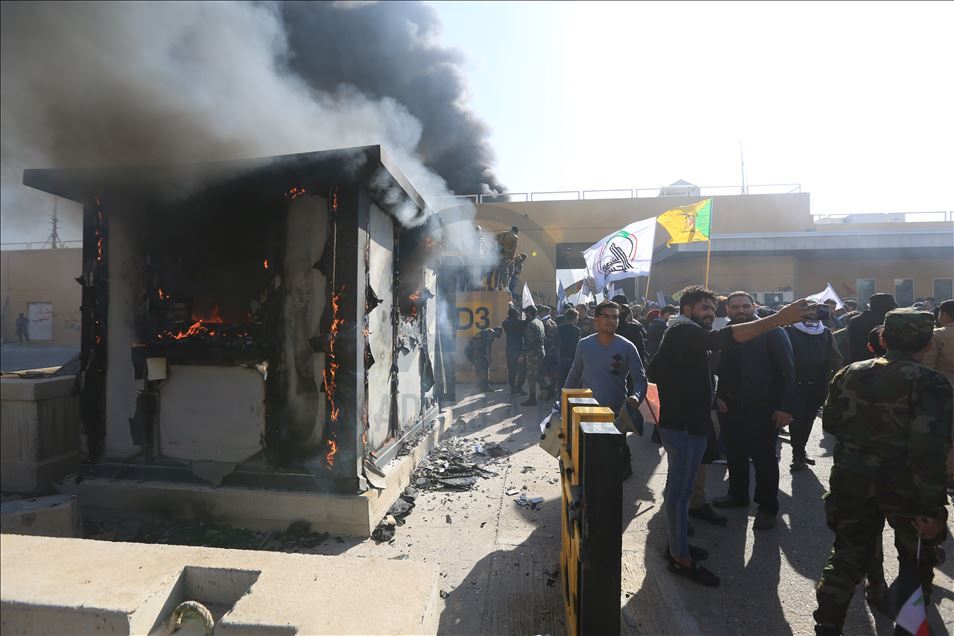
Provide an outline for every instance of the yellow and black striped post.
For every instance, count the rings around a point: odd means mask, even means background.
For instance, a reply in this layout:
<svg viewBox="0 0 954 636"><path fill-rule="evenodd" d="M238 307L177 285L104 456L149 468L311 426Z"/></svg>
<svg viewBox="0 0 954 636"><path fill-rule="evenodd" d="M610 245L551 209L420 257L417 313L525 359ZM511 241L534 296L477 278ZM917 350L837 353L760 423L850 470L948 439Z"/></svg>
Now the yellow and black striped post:
<svg viewBox="0 0 954 636"><path fill-rule="evenodd" d="M622 541L622 445L626 441L614 424L615 416L611 409L599 406L587 389L565 389L561 399L563 423L561 458L562 519L561 530L561 568L568 633L572 636L579 634L618 634L620 627L620 607Z"/></svg>

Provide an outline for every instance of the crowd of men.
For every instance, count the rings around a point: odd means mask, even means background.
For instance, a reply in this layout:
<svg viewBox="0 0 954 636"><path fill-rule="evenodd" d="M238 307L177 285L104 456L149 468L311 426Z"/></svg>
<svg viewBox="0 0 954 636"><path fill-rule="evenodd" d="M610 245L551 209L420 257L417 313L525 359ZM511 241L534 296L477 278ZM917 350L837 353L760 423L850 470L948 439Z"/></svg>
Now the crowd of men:
<svg viewBox="0 0 954 636"><path fill-rule="evenodd" d="M806 445L820 409L824 431L835 438L834 463L824 504L826 519L835 536L833 550L817 585L816 633L840 634L854 589L864 581L867 601L887 614L887 586L882 567L882 532L886 521L893 529L902 574L911 573L920 581L924 600L930 602L934 566L944 557L939 545L946 539L947 501L954 477L952 393L954 384L954 300L899 308L890 294L874 294L860 312L856 302L815 304L802 299L775 311L758 305L751 294L740 290L722 297L695 285L675 294L679 302L647 311L622 296L594 305L567 306L557 318L546 305L511 310L501 326L478 333L467 356L476 364L481 390L489 390L490 345L504 333L510 395L527 395L526 407L554 398L562 387L588 387L599 402L619 414L623 409L641 432L640 405L650 382L657 384L660 406L653 439L663 446L669 460L663 505L667 526L669 572L703 585L718 587L720 578L702 564L708 551L688 543L692 518L723 526L728 520L715 509L758 505L753 530L771 531L779 513L779 434L788 426L792 450L790 469L795 474L815 465ZM705 465L716 461L728 464L728 492L706 502ZM629 446L623 445L624 476L632 475Z"/></svg>

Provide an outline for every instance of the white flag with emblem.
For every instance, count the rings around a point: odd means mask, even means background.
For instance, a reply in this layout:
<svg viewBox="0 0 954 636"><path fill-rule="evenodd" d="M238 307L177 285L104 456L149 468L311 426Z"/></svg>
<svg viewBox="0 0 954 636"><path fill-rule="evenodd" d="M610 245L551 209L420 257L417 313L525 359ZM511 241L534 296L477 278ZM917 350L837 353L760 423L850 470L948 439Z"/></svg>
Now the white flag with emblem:
<svg viewBox="0 0 954 636"><path fill-rule="evenodd" d="M522 294L522 310L530 306L536 306L532 298L530 291L526 282L525 282Z"/></svg>
<svg viewBox="0 0 954 636"><path fill-rule="evenodd" d="M825 303L828 300L833 300L836 304L835 309L840 309L844 308L842 300L829 282L827 285L826 289L821 292L806 297L807 300L813 301L819 304Z"/></svg>
<svg viewBox="0 0 954 636"><path fill-rule="evenodd" d="M651 268L656 224L656 217L635 222L604 238L583 252L586 267L587 285L592 292L601 291L608 282L640 276L649 275Z"/></svg>

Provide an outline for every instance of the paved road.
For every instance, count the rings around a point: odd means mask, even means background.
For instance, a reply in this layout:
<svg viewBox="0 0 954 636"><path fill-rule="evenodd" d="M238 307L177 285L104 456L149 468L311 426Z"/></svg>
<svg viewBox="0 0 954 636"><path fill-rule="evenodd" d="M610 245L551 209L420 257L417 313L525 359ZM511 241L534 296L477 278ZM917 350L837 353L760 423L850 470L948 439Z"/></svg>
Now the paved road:
<svg viewBox="0 0 954 636"><path fill-rule="evenodd" d="M522 634L559 634L565 631L559 579L548 576L558 569L560 499L557 462L536 446L545 407L521 407L501 389L484 396L459 386L459 410L467 424L455 431L476 442L497 441L512 454L500 461L499 475L480 481L474 490L462 493L428 492L420 495L415 509L390 544L350 540L343 544L327 543L328 552L389 558L404 558L439 563L446 606L441 621L441 634L503 633ZM817 425L808 449L818 462L813 470L789 476L790 447L782 447L781 520L774 530L756 534L751 528L754 510L729 510L729 526L720 528L698 523L693 542L711 551L710 566L723 579L721 588L703 588L668 573L662 555L665 540L664 518L659 514L666 467L665 454L647 438L629 437L636 474L624 486L623 632L629 634L813 634L814 585L829 554L832 536L824 523L821 499L831 466L830 449ZM935 578L935 607L930 610L935 635L949 632L954 622L954 559L949 559ZM869 613L860 590L852 603L845 634L892 634L892 624ZM506 490L523 488L546 499L538 511L517 506ZM707 477L710 498L725 493L725 466L713 466ZM890 533L885 533L886 566L889 580L897 573ZM945 548L954 556L951 539Z"/></svg>
<svg viewBox="0 0 954 636"><path fill-rule="evenodd" d="M0 349L0 369L5 372L10 372L31 369L52 367L62 365L79 352L79 347L71 347L41 344L21 345L14 343L4 343Z"/></svg>

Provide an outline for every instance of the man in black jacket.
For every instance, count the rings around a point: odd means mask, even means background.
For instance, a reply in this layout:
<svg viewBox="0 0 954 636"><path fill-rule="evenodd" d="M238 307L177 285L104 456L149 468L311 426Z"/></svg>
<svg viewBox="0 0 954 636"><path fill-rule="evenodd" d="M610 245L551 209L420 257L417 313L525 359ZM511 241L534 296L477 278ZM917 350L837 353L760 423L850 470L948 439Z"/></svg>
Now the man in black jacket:
<svg viewBox="0 0 954 636"><path fill-rule="evenodd" d="M886 313L897 307L894 297L890 294L884 293L876 293L869 298L868 304L869 308L852 318L848 324L847 330L851 360L846 362L855 362L876 357L867 349L868 335L873 328L884 323Z"/></svg>
<svg viewBox="0 0 954 636"><path fill-rule="evenodd" d="M819 305L817 320L807 320L785 328L793 349L795 368L795 393L793 418L790 429L791 434L792 456L791 472L798 472L816 463L806 455L806 445L819 409L825 400L828 384L835 371L842 367L842 358L830 330L825 324L827 307Z"/></svg>
<svg viewBox="0 0 954 636"><path fill-rule="evenodd" d="M774 527L779 507L778 500L779 468L775 452L779 429L791 423L795 397L794 360L791 343L784 330L777 327L731 351L723 352L719 365L718 406L721 429L726 446L729 477L729 493L712 501L715 507L747 507L749 503L749 459L755 470L755 502L760 506L753 528L760 530ZM738 290L727 297L727 312L731 327L755 321L756 307L751 294Z"/></svg>
<svg viewBox="0 0 954 636"><path fill-rule="evenodd" d="M680 295L680 313L665 332L657 354L649 366L649 379L657 384L660 401L659 429L667 455L667 480L664 495L664 508L668 527L669 547L667 553L670 571L704 585L719 586L719 577L699 564L708 554L699 548L690 549L687 537L689 500L696 474L706 448L710 414L714 399L712 372L709 363L709 350L731 351L739 344L757 337L775 328L798 322L806 317L813 307L802 298L767 318L730 326L718 331L710 331L715 309L715 296L710 290L694 285L683 290Z"/></svg>
<svg viewBox="0 0 954 636"><path fill-rule="evenodd" d="M667 305L661 309L658 317L651 322L647 329L646 344L646 350L648 358L652 358L657 352L666 330L669 318L681 312L674 305Z"/></svg>

